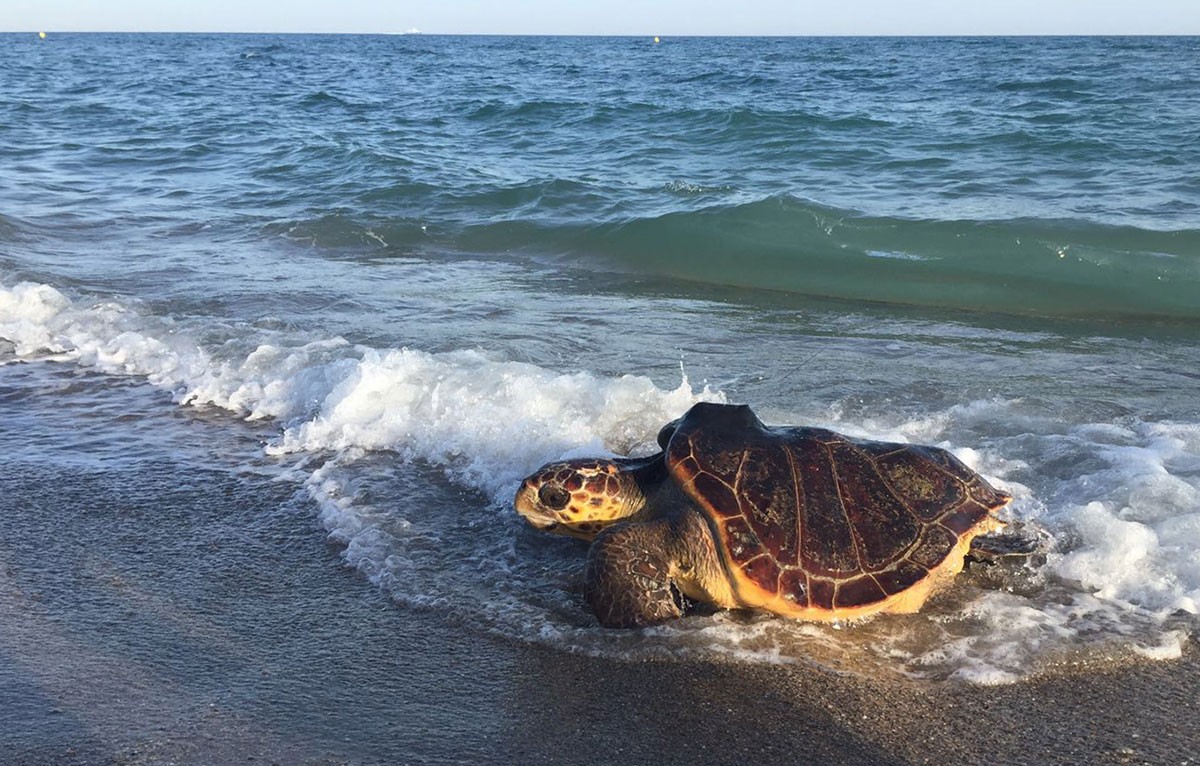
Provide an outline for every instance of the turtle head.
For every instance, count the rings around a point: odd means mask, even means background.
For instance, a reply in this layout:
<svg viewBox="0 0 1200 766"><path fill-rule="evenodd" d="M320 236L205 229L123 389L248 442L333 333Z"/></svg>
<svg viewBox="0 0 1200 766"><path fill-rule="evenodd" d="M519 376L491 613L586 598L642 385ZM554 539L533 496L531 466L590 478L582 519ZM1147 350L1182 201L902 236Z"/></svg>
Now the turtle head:
<svg viewBox="0 0 1200 766"><path fill-rule="evenodd" d="M646 504L645 496L637 480L636 469L646 461L595 459L580 459L548 464L526 479L518 490L514 503L516 511L536 528L591 540L605 527L639 512Z"/></svg>

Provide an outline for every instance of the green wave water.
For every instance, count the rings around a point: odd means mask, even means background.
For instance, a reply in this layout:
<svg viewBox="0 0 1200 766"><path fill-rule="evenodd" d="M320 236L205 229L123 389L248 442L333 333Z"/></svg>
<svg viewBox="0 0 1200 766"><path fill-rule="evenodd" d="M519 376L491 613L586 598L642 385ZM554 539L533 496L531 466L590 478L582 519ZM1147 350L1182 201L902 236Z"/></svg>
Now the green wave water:
<svg viewBox="0 0 1200 766"><path fill-rule="evenodd" d="M785 292L832 299L992 313L1115 321L1127 319L1200 320L1200 229L1161 231L1075 220L924 220L863 214L783 196L741 204L715 204L697 209L623 221L551 225L519 220L446 227L433 231L418 220L365 222L338 215L277 225L271 230L332 251L363 246L431 258L449 252L477 254L521 253L588 270L643 274L714 285ZM477 207L555 206L546 195L587 197L588 191L558 182L492 192L490 201L475 200Z"/></svg>
<svg viewBox="0 0 1200 766"><path fill-rule="evenodd" d="M589 231L580 247L597 251L621 266L683 278L736 286L779 290L839 299L1007 313L1096 318L1153 317L1200 320L1200 230L1158 231L1074 221L1022 220L916 220L851 213L780 197L749 204L667 215Z"/></svg>
<svg viewBox="0 0 1200 766"><path fill-rule="evenodd" d="M1200 181L1188 170L1199 166L1196 41L1188 38L863 40L681 39L654 47L632 38L534 38L62 35L45 42L10 35L0 64L7 86L0 96L0 156L11 201L0 224L0 247L35 240L34 252L61 250L61 240L150 248L149 240L182 242L194 210L203 209L205 230L222 241L301 243L343 258L389 252L439 260L500 254L587 272L612 271L864 302L1034 316L1192 321L1200 317Z"/></svg>

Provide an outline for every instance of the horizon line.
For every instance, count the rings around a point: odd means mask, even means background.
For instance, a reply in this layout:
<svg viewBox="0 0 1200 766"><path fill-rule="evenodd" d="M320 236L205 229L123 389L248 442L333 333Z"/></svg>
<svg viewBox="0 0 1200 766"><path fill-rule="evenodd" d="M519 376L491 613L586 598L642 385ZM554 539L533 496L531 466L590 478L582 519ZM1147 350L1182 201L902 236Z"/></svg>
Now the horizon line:
<svg viewBox="0 0 1200 766"><path fill-rule="evenodd" d="M881 33L863 32L761 33L741 34L719 33L692 34L648 33L563 33L541 32L484 32L364 31L314 31L284 30L280 31L244 30L139 30L117 29L94 30L58 29L49 27L9 30L0 30L0 34L94 34L255 35L313 35L411 37L519 37L542 38L652 38L694 39L715 38L747 39L822 38L968 38L1115 37L1200 37L1200 32L940 32Z"/></svg>

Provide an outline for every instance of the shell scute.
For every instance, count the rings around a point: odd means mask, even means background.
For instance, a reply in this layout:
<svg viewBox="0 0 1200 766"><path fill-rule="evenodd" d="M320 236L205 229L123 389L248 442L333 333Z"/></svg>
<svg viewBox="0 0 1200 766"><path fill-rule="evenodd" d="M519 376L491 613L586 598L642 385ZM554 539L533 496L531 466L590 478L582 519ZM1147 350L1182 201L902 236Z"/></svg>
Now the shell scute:
<svg viewBox="0 0 1200 766"><path fill-rule="evenodd" d="M898 452L877 458L875 462L884 478L898 496L906 498L910 509L923 521L930 522L942 515L948 507L957 505L967 498L961 481L937 467L945 465L945 461L932 459L935 453L945 453L941 450L915 446L909 446Z"/></svg>
<svg viewBox="0 0 1200 766"><path fill-rule="evenodd" d="M872 457L877 459L893 455L907 449L909 445L896 443L875 441L871 440L859 440L855 442L857 446Z"/></svg>
<svg viewBox="0 0 1200 766"><path fill-rule="evenodd" d="M741 570L748 579L764 590L773 591L777 589L780 572L778 565L772 557L766 554L762 554L757 557L741 565Z"/></svg>
<svg viewBox="0 0 1200 766"><path fill-rule="evenodd" d="M973 501L989 509L996 509L1006 504L1012 499L1011 495L995 489L985 482L976 480L967 485L968 494Z"/></svg>
<svg viewBox="0 0 1200 766"><path fill-rule="evenodd" d="M808 577L802 569L793 568L782 570L778 580L777 589L780 596L794 603L801 608L810 606L809 598Z"/></svg>
<svg viewBox="0 0 1200 766"><path fill-rule="evenodd" d="M744 457L744 452L739 444L728 447L710 444L705 446L704 451L696 457L703 471L712 475L729 486L736 485L739 473Z"/></svg>
<svg viewBox="0 0 1200 766"><path fill-rule="evenodd" d="M814 441L800 441L789 446L796 469L796 477L802 488L804 500L800 515L802 533L800 563L811 574L841 577L861 570L852 529L842 504L833 463L826 446Z"/></svg>
<svg viewBox="0 0 1200 766"><path fill-rule="evenodd" d="M836 589L836 583L831 580L811 578L809 586L809 603L811 607L829 610L833 609L834 603L834 597Z"/></svg>
<svg viewBox="0 0 1200 766"><path fill-rule="evenodd" d="M742 512L737 498L730 487L709 473L699 472L691 482L695 491L699 496L703 497L713 512L722 517L740 516Z"/></svg>
<svg viewBox="0 0 1200 766"><path fill-rule="evenodd" d="M740 564L764 553L762 542L744 518L745 517L738 516L724 521L724 538L728 546L731 557L735 562Z"/></svg>
<svg viewBox="0 0 1200 766"><path fill-rule="evenodd" d="M957 543L958 537L949 530L941 526L929 526L923 532L917 543L908 555L909 560L928 569L932 569L942 562Z"/></svg>
<svg viewBox="0 0 1200 766"><path fill-rule="evenodd" d="M967 502L941 519L940 523L956 535L963 534L976 525L988 515L989 509L972 502Z"/></svg>
<svg viewBox="0 0 1200 766"><path fill-rule="evenodd" d="M763 446L746 449L736 490L745 517L776 559L785 565L795 565L798 561L799 525L796 485L786 451L777 446L773 449Z"/></svg>
<svg viewBox="0 0 1200 766"><path fill-rule="evenodd" d="M876 571L892 564L902 552L916 540L920 532L919 522L882 479L875 465L866 454L846 441L829 446L837 472L843 506L855 535L861 565L868 571Z"/></svg>
<svg viewBox="0 0 1200 766"><path fill-rule="evenodd" d="M835 607L858 607L885 599L888 595L880 585L869 575L864 575L846 582L840 583L836 591L835 602Z"/></svg>
<svg viewBox="0 0 1200 766"><path fill-rule="evenodd" d="M930 571L911 561L904 560L891 569L879 573L875 575L876 580L888 595L902 592L928 576Z"/></svg>

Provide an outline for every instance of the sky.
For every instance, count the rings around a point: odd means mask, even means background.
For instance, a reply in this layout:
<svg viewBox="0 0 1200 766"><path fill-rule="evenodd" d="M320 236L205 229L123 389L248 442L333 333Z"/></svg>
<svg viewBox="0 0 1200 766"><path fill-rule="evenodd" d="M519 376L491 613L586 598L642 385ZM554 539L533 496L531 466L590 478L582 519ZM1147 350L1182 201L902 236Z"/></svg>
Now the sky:
<svg viewBox="0 0 1200 766"><path fill-rule="evenodd" d="M434 34L777 35L1121 34L1200 34L1200 0L822 0L612 0L605 2L571 0L0 0L0 31L132 31L393 33L414 29Z"/></svg>

